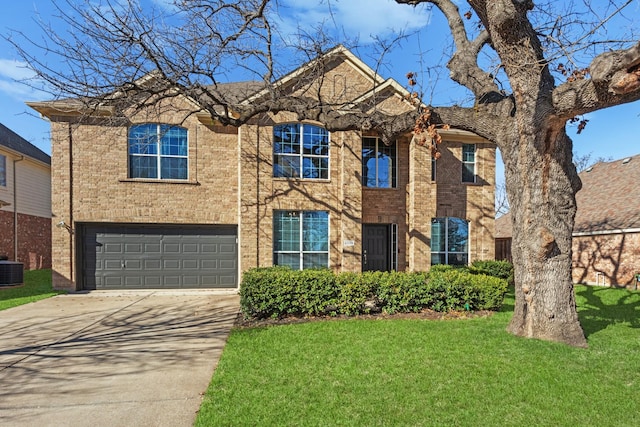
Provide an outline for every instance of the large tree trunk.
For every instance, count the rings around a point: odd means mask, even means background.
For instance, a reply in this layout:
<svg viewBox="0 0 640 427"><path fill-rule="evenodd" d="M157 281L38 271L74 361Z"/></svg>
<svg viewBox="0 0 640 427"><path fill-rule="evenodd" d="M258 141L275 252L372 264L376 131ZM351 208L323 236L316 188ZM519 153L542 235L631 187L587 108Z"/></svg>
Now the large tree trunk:
<svg viewBox="0 0 640 427"><path fill-rule="evenodd" d="M571 276L571 238L576 208L575 194L581 185L572 161L572 144L561 122L537 125L519 120L519 136L514 135L511 143L500 144L507 168L505 172L513 225L513 260L515 269L516 299L514 314L508 328L511 333L520 336L561 342L580 347L586 347L587 343L577 315L574 292Z"/></svg>

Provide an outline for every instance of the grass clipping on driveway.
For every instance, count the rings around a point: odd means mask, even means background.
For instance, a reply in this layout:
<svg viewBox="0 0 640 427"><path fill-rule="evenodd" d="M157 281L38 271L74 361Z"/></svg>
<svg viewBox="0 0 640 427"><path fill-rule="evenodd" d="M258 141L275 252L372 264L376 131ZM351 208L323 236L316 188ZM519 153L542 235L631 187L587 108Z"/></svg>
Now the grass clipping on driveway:
<svg viewBox="0 0 640 427"><path fill-rule="evenodd" d="M625 426L640 425L640 293L627 290L578 286L576 290L581 320L589 341L589 349L576 349L560 344L517 338L505 332L513 307L513 295L506 299L504 309L493 316L451 320L391 319L352 319L236 329L232 332L204 400L196 422L198 426L243 426L266 425L293 426L441 426L445 425L482 426Z"/></svg>

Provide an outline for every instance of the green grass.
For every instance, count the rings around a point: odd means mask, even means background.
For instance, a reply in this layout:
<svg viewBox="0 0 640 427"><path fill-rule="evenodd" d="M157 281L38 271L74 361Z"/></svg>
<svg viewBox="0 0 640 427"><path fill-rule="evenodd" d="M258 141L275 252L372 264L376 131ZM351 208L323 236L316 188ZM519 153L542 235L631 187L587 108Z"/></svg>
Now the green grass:
<svg viewBox="0 0 640 427"><path fill-rule="evenodd" d="M24 283L22 286L8 287L0 287L0 310L4 310L13 307L51 297L60 293L52 289L51 272L50 268L41 270L30 270L24 271Z"/></svg>
<svg viewBox="0 0 640 427"><path fill-rule="evenodd" d="M489 318L438 321L416 320L339 320L237 330L232 331L195 423L199 426L446 426L640 426L640 292L579 286L576 290L581 319L589 342L589 349L576 349L561 344L516 338L505 331L513 306L513 295L509 296L503 311Z"/></svg>

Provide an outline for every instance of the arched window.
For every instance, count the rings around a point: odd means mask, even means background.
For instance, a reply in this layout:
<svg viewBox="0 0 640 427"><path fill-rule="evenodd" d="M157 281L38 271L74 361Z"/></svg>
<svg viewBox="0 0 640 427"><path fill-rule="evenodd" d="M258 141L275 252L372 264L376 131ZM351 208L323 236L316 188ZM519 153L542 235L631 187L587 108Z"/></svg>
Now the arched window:
<svg viewBox="0 0 640 427"><path fill-rule="evenodd" d="M274 126L273 153L273 176L285 178L329 179L329 134L327 130L321 127L313 125L295 123L297 124L283 124Z"/></svg>
<svg viewBox="0 0 640 427"><path fill-rule="evenodd" d="M129 149L129 178L137 178L171 180L188 180L188 150L187 129L166 124L152 124L148 123L130 126L128 139Z"/></svg>
<svg viewBox="0 0 640 427"><path fill-rule="evenodd" d="M379 138L371 137L363 137L362 142L362 185L372 188L396 188L396 164L397 160L396 155L396 143L386 146Z"/></svg>
<svg viewBox="0 0 640 427"><path fill-rule="evenodd" d="M443 217L441 218L433 218L431 225L431 264L468 265L469 259L469 223L464 219L452 217Z"/></svg>

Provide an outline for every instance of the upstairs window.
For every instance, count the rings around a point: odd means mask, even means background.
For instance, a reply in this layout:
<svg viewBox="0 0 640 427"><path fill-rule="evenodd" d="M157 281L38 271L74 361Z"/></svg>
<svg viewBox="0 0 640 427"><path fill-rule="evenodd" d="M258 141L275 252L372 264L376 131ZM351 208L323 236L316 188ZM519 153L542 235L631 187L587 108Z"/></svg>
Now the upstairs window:
<svg viewBox="0 0 640 427"><path fill-rule="evenodd" d="M0 186L6 186L6 156L2 155L0 155Z"/></svg>
<svg viewBox="0 0 640 427"><path fill-rule="evenodd" d="M371 137L364 137L362 141L362 185L367 187L378 188L396 188L396 143L389 146L385 145L379 138Z"/></svg>
<svg viewBox="0 0 640 427"><path fill-rule="evenodd" d="M138 178L168 180L186 180L188 176L188 151L187 130L181 127L164 124L139 124L130 127L128 140L129 148L129 178Z"/></svg>
<svg viewBox="0 0 640 427"><path fill-rule="evenodd" d="M327 130L318 126L307 124L284 124L274 126L274 158L273 177L281 178L329 179L329 134Z"/></svg>
<svg viewBox="0 0 640 427"><path fill-rule="evenodd" d="M329 213L325 211L274 211L274 227L273 246L274 265L286 265L296 270L315 268L328 267L329 243Z"/></svg>
<svg viewBox="0 0 640 427"><path fill-rule="evenodd" d="M476 148L475 144L463 144L462 149L462 182L467 183L476 183L476 175L475 170L476 166L475 155Z"/></svg>
<svg viewBox="0 0 640 427"><path fill-rule="evenodd" d="M437 160L435 156L431 156L431 181L436 181L437 173Z"/></svg>
<svg viewBox="0 0 640 427"><path fill-rule="evenodd" d="M431 226L431 264L468 265L469 257L469 225L467 221L461 218L449 217L444 217L440 218L433 218Z"/></svg>

